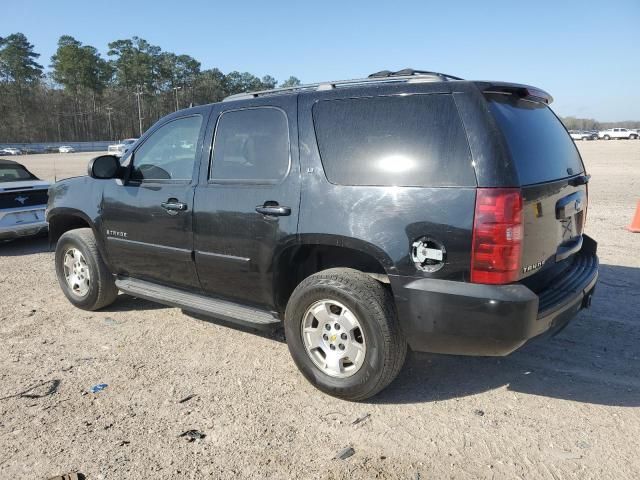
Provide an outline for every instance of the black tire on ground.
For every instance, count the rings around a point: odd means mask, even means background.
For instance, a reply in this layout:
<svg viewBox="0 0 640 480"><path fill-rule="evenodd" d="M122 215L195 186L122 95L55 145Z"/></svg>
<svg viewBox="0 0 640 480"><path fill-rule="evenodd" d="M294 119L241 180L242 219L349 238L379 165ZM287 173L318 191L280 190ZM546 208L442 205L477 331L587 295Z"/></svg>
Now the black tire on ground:
<svg viewBox="0 0 640 480"><path fill-rule="evenodd" d="M104 262L98 250L93 232L90 228L82 228L69 231L63 234L57 242L55 257L55 268L59 284L65 295L72 304L81 309L93 311L104 307L114 302L118 294L114 278ZM64 254L71 248L75 248L81 252L88 266L90 279L88 292L84 295L80 296L72 291L65 278L64 269Z"/></svg>
<svg viewBox="0 0 640 480"><path fill-rule="evenodd" d="M609 135L605 135L603 138L605 139L603 140L609 140L610 138L610 136Z"/></svg>
<svg viewBox="0 0 640 480"><path fill-rule="evenodd" d="M350 401L359 401L371 397L386 387L396 378L404 363L407 351L407 343L400 330L393 298L389 288L368 275L356 270L344 268L335 268L319 272L303 280L296 288L290 298L286 309L284 326L288 346L294 361L301 372L316 388L328 394ZM361 324L366 344L366 351L364 362L358 371L351 376L344 378L338 378L328 375L315 365L306 350L302 336L301 327L304 315L308 308L316 302L327 299L339 302L351 310Z"/></svg>

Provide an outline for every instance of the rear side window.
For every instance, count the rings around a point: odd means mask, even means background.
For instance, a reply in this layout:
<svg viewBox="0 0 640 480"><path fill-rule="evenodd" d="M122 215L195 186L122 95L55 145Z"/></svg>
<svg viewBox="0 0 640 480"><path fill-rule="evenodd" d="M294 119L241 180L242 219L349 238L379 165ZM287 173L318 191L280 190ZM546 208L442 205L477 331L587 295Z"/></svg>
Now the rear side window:
<svg viewBox="0 0 640 480"><path fill-rule="evenodd" d="M521 185L541 183L564 178L582 173L584 169L581 160L574 143L557 117L546 105L517 98L510 95L495 94L487 96L490 109L506 139L512 157L517 169Z"/></svg>
<svg viewBox="0 0 640 480"><path fill-rule="evenodd" d="M286 114L279 109L271 107L260 107L226 112L221 115L216 129L213 152L213 160L210 178L214 181L225 182L239 182L250 181L262 183L275 183L284 178L289 170L289 141L288 124Z"/></svg>
<svg viewBox="0 0 640 480"><path fill-rule="evenodd" d="M442 186L476 186L476 181L467 139L452 96L447 94L376 97L319 101L313 108L314 125L321 158L328 180L336 184L349 185L437 187Z"/></svg>

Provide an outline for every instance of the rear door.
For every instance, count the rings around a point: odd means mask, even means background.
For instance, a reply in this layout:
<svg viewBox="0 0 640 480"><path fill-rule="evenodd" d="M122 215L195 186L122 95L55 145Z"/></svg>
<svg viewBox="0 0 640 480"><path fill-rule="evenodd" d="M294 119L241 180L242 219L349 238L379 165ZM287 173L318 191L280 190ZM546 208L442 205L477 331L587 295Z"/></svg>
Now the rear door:
<svg viewBox="0 0 640 480"><path fill-rule="evenodd" d="M203 165L195 197L195 256L197 271L203 290L207 293L267 308L274 307L273 283L274 261L279 248L295 237L297 231L300 196L300 176L297 141L297 96L283 95L269 99L257 99L252 103L243 102L241 107L232 103L223 103L217 106L211 119L216 118L205 142L212 148L208 168Z"/></svg>
<svg viewBox="0 0 640 480"><path fill-rule="evenodd" d="M523 242L521 279L552 268L568 259L581 249L587 204L587 177L579 154L574 143L558 118L545 104L523 99L510 95L491 94L487 96L489 107L504 136L516 169L523 196Z"/></svg>

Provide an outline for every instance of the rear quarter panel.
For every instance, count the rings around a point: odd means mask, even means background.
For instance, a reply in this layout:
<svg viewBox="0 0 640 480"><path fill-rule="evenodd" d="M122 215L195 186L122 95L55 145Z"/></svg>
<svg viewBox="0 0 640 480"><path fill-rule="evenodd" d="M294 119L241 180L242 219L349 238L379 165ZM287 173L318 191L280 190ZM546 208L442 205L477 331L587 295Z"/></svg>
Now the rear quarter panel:
<svg viewBox="0 0 640 480"><path fill-rule="evenodd" d="M389 275L399 275L460 280L468 280L469 274L471 241L475 200L475 188L431 188L409 187L344 186L330 183L325 176L317 146L311 108L318 97L301 95L299 101L300 155L302 175L302 190L298 233L305 238L317 236L318 242L360 249L376 257ZM446 249L445 267L434 273L425 273L415 268L410 256L411 243L423 236L428 236L443 243Z"/></svg>

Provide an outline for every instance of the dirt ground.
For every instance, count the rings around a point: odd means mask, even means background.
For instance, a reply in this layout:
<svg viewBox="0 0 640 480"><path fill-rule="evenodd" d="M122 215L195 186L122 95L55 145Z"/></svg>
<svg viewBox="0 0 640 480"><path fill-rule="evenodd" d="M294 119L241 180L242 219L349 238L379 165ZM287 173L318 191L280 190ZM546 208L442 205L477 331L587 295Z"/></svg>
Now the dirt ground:
<svg viewBox="0 0 640 480"><path fill-rule="evenodd" d="M506 358L474 358L412 354L398 379L380 395L365 403L347 403L322 394L304 380L291 361L281 332L257 334L123 295L110 308L92 313L72 308L61 292L54 277L53 258L45 239L24 240L0 246L0 479L38 479L77 470L91 479L208 478L383 478L426 479L441 478L638 479L640 470L640 235L625 231L640 197L640 141L581 142L579 146L592 179L589 185L590 202L586 229L599 243L601 275L592 310L582 312L559 336L532 343ZM58 177L84 173L89 154L55 155ZM52 179L52 155L17 157L37 174ZM334 459L338 450L351 446L356 454L344 460ZM194 429L207 435L190 443L181 433ZM102 382L109 385L100 393L87 393L89 388Z"/></svg>

